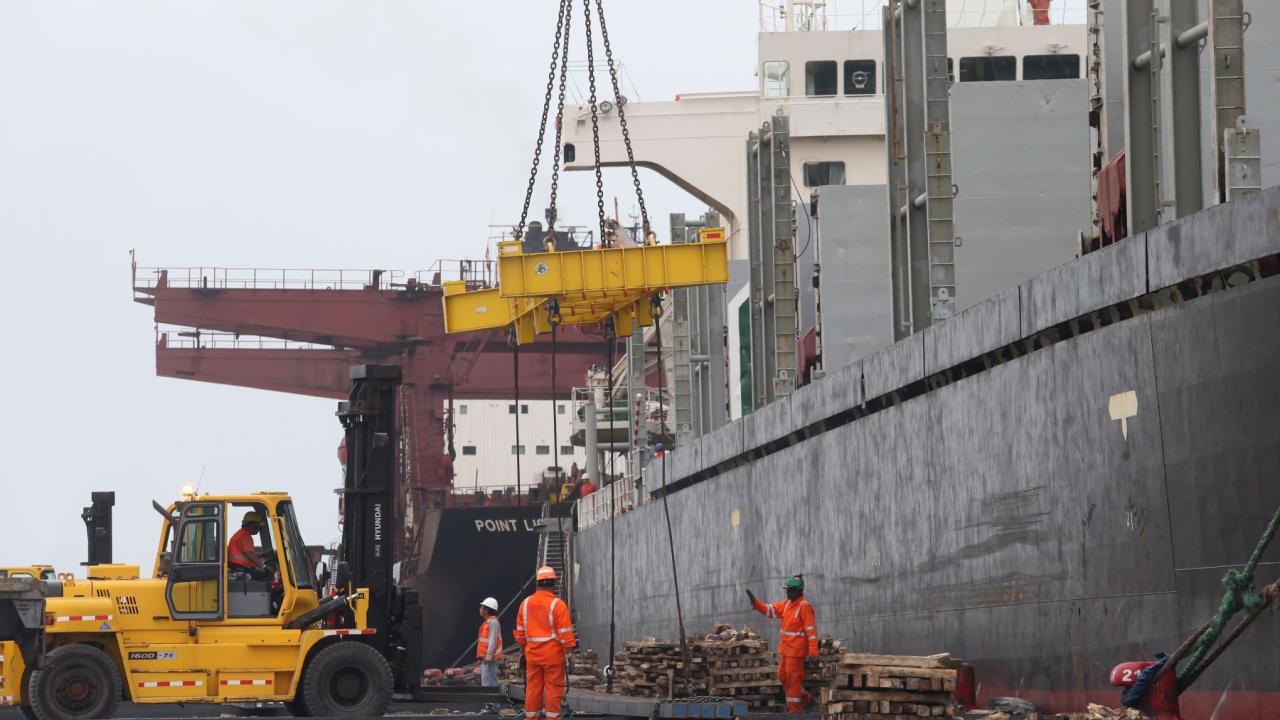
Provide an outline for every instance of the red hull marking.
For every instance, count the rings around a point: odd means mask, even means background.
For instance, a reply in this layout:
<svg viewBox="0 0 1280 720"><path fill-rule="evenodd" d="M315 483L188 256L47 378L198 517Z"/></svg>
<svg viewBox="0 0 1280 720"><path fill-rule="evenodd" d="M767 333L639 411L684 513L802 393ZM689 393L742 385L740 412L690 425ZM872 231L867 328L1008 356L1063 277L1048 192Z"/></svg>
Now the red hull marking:
<svg viewBox="0 0 1280 720"><path fill-rule="evenodd" d="M991 698L1005 696L1023 698L1033 703L1044 713L1082 712L1090 702L1119 708L1121 694L1118 688L1106 688L1084 691L1052 691L1002 689L983 686L979 675L979 706L984 708ZM1227 690L1221 713L1215 720L1280 720L1280 692L1268 692ZM1179 697L1183 720L1210 720L1222 697L1224 690L1190 690Z"/></svg>

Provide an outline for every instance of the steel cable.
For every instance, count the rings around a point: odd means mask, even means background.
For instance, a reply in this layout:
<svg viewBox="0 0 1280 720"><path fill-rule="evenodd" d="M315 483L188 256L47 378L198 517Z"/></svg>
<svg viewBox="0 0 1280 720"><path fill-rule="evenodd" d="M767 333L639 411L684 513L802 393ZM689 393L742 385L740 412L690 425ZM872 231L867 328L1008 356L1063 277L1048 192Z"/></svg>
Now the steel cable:
<svg viewBox="0 0 1280 720"><path fill-rule="evenodd" d="M662 486L662 501L670 554L680 642L685 680L685 691L690 692L692 687L691 676L691 660L683 617L673 532L668 504L666 446L664 442L664 452L661 472ZM653 297L652 301L655 335L658 351L657 369L658 373L659 433L665 441L667 424L664 394L665 386L665 370L663 360L663 347L661 329L661 317L662 313L661 298L660 294Z"/></svg>

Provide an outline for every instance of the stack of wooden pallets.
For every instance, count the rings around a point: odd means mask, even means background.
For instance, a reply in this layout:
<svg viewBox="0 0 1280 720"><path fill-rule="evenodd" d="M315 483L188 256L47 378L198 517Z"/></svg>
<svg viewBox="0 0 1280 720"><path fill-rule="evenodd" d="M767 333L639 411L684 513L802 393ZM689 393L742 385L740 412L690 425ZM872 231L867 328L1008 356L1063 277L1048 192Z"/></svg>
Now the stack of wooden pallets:
<svg viewBox="0 0 1280 720"><path fill-rule="evenodd" d="M853 653L845 654L834 670L832 686L822 690L819 699L824 705L824 716L830 720L885 720L890 717L941 717L953 715L956 709L953 699L957 672L947 653L923 657L878 655Z"/></svg>
<svg viewBox="0 0 1280 720"><path fill-rule="evenodd" d="M765 640L748 627L740 629L720 623L712 633L694 642L691 651L704 658L708 681L705 695L732 697L743 702L753 709L782 709L780 685L777 678L776 664Z"/></svg>
<svg viewBox="0 0 1280 720"><path fill-rule="evenodd" d="M806 659L806 669L804 685L805 689L817 696L820 690L831 686L836 669L846 652L843 642L829 636L819 640L819 656Z"/></svg>
<svg viewBox="0 0 1280 720"><path fill-rule="evenodd" d="M691 695L705 695L707 677L704 659L690 648L691 664L687 687L681 645L677 642L669 642L648 638L642 641L626 642L623 651L615 656L614 667L617 673L614 684L615 691L630 696L663 698L667 699Z"/></svg>

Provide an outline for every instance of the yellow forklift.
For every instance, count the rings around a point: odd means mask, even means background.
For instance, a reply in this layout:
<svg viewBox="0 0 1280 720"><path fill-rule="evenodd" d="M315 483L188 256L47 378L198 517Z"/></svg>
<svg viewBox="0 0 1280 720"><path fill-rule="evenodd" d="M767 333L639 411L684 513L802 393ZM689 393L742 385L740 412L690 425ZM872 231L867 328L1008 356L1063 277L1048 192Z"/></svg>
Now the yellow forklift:
<svg viewBox="0 0 1280 720"><path fill-rule="evenodd" d="M166 507L152 504L163 517L151 578L141 579L138 566L110 563L110 510L87 514L91 561L85 578L0 577L0 706L18 706L26 717L41 720L86 720L112 717L121 698L136 703L203 703L284 702L295 715L329 717L380 716L386 711L397 687L408 687L403 668L415 667L406 650L421 633L420 611L412 594L392 584L391 512L384 532L383 507L391 507L387 478L392 449L388 418L399 368L355 368L352 397L338 409L354 453L345 484L343 541L332 579L327 567L311 563L290 496L279 491L227 496L189 492ZM228 541L238 530L250 533L258 566L248 570L228 563Z"/></svg>

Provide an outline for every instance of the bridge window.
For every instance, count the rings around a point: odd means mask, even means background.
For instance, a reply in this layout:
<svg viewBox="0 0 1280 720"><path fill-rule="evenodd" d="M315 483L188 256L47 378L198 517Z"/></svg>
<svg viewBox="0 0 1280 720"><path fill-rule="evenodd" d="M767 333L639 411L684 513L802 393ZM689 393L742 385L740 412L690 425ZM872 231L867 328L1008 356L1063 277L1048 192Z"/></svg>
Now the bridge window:
<svg viewBox="0 0 1280 720"><path fill-rule="evenodd" d="M468 415L468 405L462 404L458 406L458 415Z"/></svg>
<svg viewBox="0 0 1280 720"><path fill-rule="evenodd" d="M557 405L557 414L562 415L566 413L566 408L565 404L561 403Z"/></svg>
<svg viewBox="0 0 1280 720"><path fill-rule="evenodd" d="M536 455L550 455L550 447L546 445L537 445L535 448Z"/></svg>
<svg viewBox="0 0 1280 720"><path fill-rule="evenodd" d="M818 96L833 96L837 94L838 71L836 61L808 61L805 66L806 74L806 95L811 97Z"/></svg>
<svg viewBox="0 0 1280 720"><path fill-rule="evenodd" d="M560 448L560 455L574 455L574 449L572 445L562 445Z"/></svg>
<svg viewBox="0 0 1280 720"><path fill-rule="evenodd" d="M846 96L874 95L877 91L876 64L875 60L849 60L844 62L844 92Z"/></svg>
<svg viewBox="0 0 1280 720"><path fill-rule="evenodd" d="M526 446L522 445L512 445L511 448L511 455L522 455L526 454Z"/></svg>
<svg viewBox="0 0 1280 720"><path fill-rule="evenodd" d="M960 71L959 78L960 82L1011 81L1016 80L1017 60L1015 56L977 56L960 58Z"/></svg>
<svg viewBox="0 0 1280 720"><path fill-rule="evenodd" d="M563 161L570 164L576 160L576 148L574 144L570 143L566 143L563 148Z"/></svg>
<svg viewBox="0 0 1280 720"><path fill-rule="evenodd" d="M763 64L763 90L765 98L785 97L789 96L789 63L785 61L770 61Z"/></svg>
<svg viewBox="0 0 1280 720"><path fill-rule="evenodd" d="M1080 56L1075 54L1049 54L1045 55L1028 55L1023 58L1023 80L1062 79L1077 79L1080 75Z"/></svg>
<svg viewBox="0 0 1280 720"><path fill-rule="evenodd" d="M462 455L467 456L475 456L477 453L477 447L473 445L464 445L462 448Z"/></svg>
<svg viewBox="0 0 1280 720"><path fill-rule="evenodd" d="M804 183L806 187L814 187L845 184L845 163L841 161L826 161L824 162L808 162L803 164Z"/></svg>

